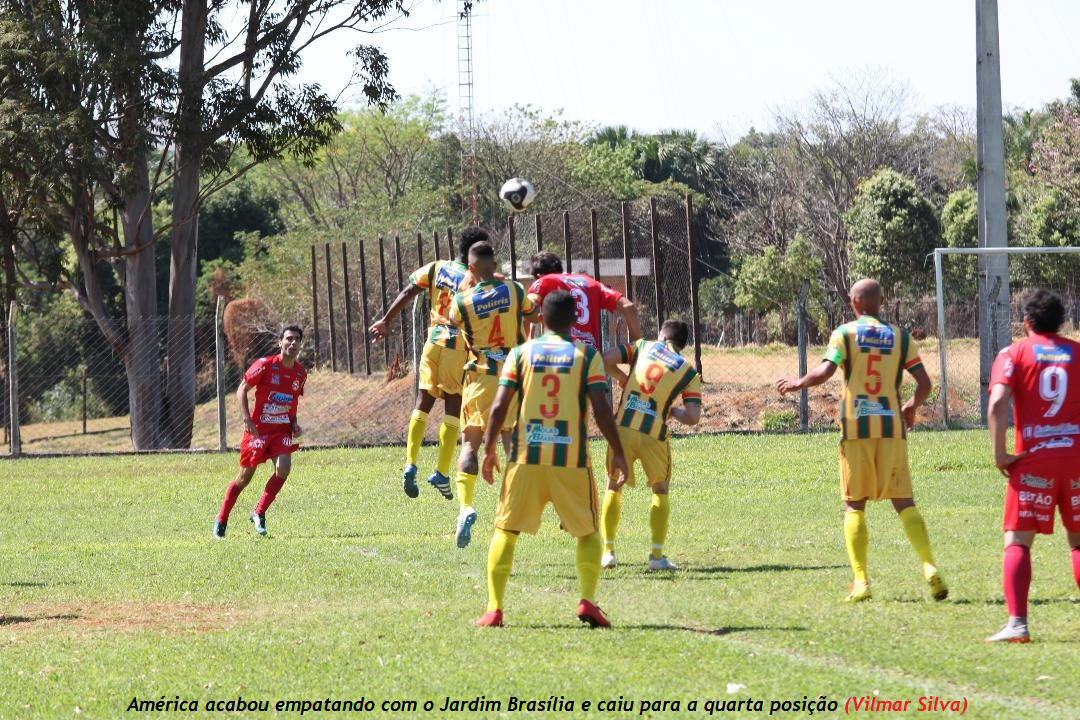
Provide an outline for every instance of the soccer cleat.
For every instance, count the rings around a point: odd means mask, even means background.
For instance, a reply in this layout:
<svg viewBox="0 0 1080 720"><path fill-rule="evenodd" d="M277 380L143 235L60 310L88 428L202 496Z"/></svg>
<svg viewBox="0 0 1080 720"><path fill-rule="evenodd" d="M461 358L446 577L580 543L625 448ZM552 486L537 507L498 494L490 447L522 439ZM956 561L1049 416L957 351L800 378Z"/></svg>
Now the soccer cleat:
<svg viewBox="0 0 1080 720"><path fill-rule="evenodd" d="M453 500L453 495L451 487L451 482L449 478L438 471L434 471L428 479L430 485L440 492L443 497L449 500Z"/></svg>
<svg viewBox="0 0 1080 720"><path fill-rule="evenodd" d="M404 493L410 498L415 498L419 495L419 490L416 483L417 466L413 464L409 464L404 468L402 485Z"/></svg>
<svg viewBox="0 0 1080 720"><path fill-rule="evenodd" d="M848 603L856 603L866 601L871 599L872 595L869 584L864 582L853 582L849 587L849 593L844 601Z"/></svg>
<svg viewBox="0 0 1080 720"><path fill-rule="evenodd" d="M471 507L465 507L459 514L456 531L456 543L458 548L464 548L468 546L471 540L471 529L477 518L477 512Z"/></svg>
<svg viewBox="0 0 1080 720"><path fill-rule="evenodd" d="M937 601L944 601L948 596L948 587L938 573L934 572L927 580L928 585L930 589L931 597Z"/></svg>
<svg viewBox="0 0 1080 720"><path fill-rule="evenodd" d="M577 611L577 616L580 621L587 624L593 628L610 628L611 624L605 616L599 607L585 599L581 599Z"/></svg>
<svg viewBox="0 0 1080 720"><path fill-rule="evenodd" d="M222 539L225 537L227 525L227 521L223 522L217 521L215 519L213 534L214 537L218 539Z"/></svg>
<svg viewBox="0 0 1080 720"><path fill-rule="evenodd" d="M473 622L476 627L503 627L503 617L502 610L496 609L488 612Z"/></svg>
<svg viewBox="0 0 1080 720"><path fill-rule="evenodd" d="M601 561L601 567L607 569L615 568L617 565L617 558L614 551L608 551L603 554Z"/></svg>
<svg viewBox="0 0 1080 720"><path fill-rule="evenodd" d="M1021 643L1030 643L1030 635L1026 623L1015 623L1010 620L995 634L985 638L985 642L991 643L996 642Z"/></svg>
<svg viewBox="0 0 1080 720"><path fill-rule="evenodd" d="M254 528L258 534L265 537L267 534L267 530L265 520L265 514L260 514L253 512L250 514L250 519L254 526Z"/></svg>
<svg viewBox="0 0 1080 720"><path fill-rule="evenodd" d="M669 560L665 555L658 559L650 557L648 561L648 571L673 571L678 569L678 566Z"/></svg>

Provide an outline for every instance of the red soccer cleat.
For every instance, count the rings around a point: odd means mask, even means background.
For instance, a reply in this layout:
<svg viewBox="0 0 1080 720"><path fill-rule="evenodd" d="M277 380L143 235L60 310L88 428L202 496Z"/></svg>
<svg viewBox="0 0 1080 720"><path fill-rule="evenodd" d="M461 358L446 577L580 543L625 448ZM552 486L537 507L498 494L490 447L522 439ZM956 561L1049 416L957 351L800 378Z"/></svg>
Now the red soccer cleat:
<svg viewBox="0 0 1080 720"><path fill-rule="evenodd" d="M585 599L582 599L577 609L577 616L580 621L587 624L593 628L610 628L611 624L605 616L599 607Z"/></svg>
<svg viewBox="0 0 1080 720"><path fill-rule="evenodd" d="M473 622L476 627L503 627L503 615L500 609L489 611L482 616Z"/></svg>

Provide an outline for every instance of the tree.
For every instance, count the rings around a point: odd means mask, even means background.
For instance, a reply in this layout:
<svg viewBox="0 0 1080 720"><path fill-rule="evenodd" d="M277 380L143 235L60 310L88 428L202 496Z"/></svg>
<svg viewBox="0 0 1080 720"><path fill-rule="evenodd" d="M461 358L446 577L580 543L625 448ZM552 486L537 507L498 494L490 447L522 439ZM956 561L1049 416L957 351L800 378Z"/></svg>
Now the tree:
<svg viewBox="0 0 1080 720"><path fill-rule="evenodd" d="M936 246L941 233L935 210L928 200L921 194L913 181L890 169L882 169L860 184L853 204L843 217L850 241L851 269L856 276L877 278L889 296L897 297L901 291L912 294L928 289L930 285L927 256Z"/></svg>
<svg viewBox="0 0 1080 720"><path fill-rule="evenodd" d="M796 309L796 303L805 282L808 292L808 299L821 300L820 286L817 281L821 268L821 260L816 256L810 243L804 236L797 235L782 253L776 246L767 246L760 255L745 256L738 271L735 287L734 303L740 308L763 315L775 313L778 320L779 330L786 334Z"/></svg>
<svg viewBox="0 0 1080 720"><path fill-rule="evenodd" d="M947 247L953 248L978 247L978 231L977 198L975 192L968 187L950 195L942 211L942 237ZM977 265L975 256L943 257L943 283L948 294L969 300L975 297L977 290Z"/></svg>

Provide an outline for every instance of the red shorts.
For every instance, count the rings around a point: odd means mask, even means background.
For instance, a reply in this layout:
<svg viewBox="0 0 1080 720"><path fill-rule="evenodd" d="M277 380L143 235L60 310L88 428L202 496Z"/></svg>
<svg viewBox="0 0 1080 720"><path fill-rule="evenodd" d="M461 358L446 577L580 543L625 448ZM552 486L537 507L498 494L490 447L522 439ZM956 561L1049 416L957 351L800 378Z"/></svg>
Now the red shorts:
<svg viewBox="0 0 1080 720"><path fill-rule="evenodd" d="M254 436L245 431L242 438L240 449L240 467L256 467L267 460L285 454L289 454L298 449L298 443L294 442L291 432L279 432L270 434Z"/></svg>
<svg viewBox="0 0 1080 720"><path fill-rule="evenodd" d="M1041 534L1053 534L1053 516L1055 506L1059 508L1063 525L1067 532L1080 532L1080 468L1073 466L1067 470L1060 464L1050 466L1021 460L1010 469L1010 477L1006 495L1003 525L1003 530L1035 531Z"/></svg>

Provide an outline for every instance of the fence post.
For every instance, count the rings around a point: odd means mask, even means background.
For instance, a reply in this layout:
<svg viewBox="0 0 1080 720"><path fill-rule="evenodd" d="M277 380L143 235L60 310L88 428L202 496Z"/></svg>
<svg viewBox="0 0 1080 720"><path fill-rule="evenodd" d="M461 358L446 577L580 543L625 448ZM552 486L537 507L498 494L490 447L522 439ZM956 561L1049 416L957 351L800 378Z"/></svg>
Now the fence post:
<svg viewBox="0 0 1080 720"><path fill-rule="evenodd" d="M509 253L511 268L511 279L517 282L516 236L513 215L509 215L507 218Z"/></svg>
<svg viewBox="0 0 1080 720"><path fill-rule="evenodd" d="M87 370L83 366L81 376L81 411L82 433L84 436L87 432Z"/></svg>
<svg viewBox="0 0 1080 720"><path fill-rule="evenodd" d="M600 259L597 220L597 213L595 208L590 210L590 230L592 250L594 279L600 281Z"/></svg>
<svg viewBox="0 0 1080 720"><path fill-rule="evenodd" d="M388 308L386 289L385 254L384 243L384 238L381 234L378 239L379 251L379 269L380 283L381 309L382 317L385 317ZM388 337L384 342L384 356L387 370L390 366L390 343Z"/></svg>
<svg viewBox="0 0 1080 720"><path fill-rule="evenodd" d="M319 328L318 305L317 260L317 253L315 245L313 243L310 247L311 255L311 276L313 339L314 344L313 363L313 368L317 368L319 363L320 339Z"/></svg>
<svg viewBox="0 0 1080 720"><path fill-rule="evenodd" d="M626 288L626 296L632 302L634 298L632 283L632 275L631 258L629 248L629 207L627 202L624 201L620 203L622 244L624 265L624 281Z"/></svg>
<svg viewBox="0 0 1080 720"><path fill-rule="evenodd" d="M935 277L937 300L937 311L939 362L940 373L939 382L939 391L941 403L943 426L947 428L949 423L948 410L947 346L945 335L946 330L945 325L942 262L942 255L939 248L934 250Z"/></svg>
<svg viewBox="0 0 1080 720"><path fill-rule="evenodd" d="M215 311L215 361L216 383L218 427L218 449L224 452L227 448L227 425L225 397L224 359L225 355L223 325L224 298L218 295Z"/></svg>
<svg viewBox="0 0 1080 720"><path fill-rule="evenodd" d="M807 336L806 313L806 301L808 290L808 281L804 280L801 287L797 303L797 329L799 377L803 377L807 371ZM799 408L800 428L801 432L808 432L809 425L808 390L804 387L800 392Z"/></svg>
<svg viewBox="0 0 1080 720"><path fill-rule="evenodd" d="M13 300L9 307L7 332L8 356L9 401L10 421L10 453L12 457L19 457L21 453L21 442L19 422L18 379L16 360L16 334L17 304Z"/></svg>
<svg viewBox="0 0 1080 720"><path fill-rule="evenodd" d="M695 346L695 366L699 374L703 377L701 361L701 345L700 324L695 250L693 234L693 206L691 194L687 192L685 200L686 220L690 282L690 295Z"/></svg>
<svg viewBox="0 0 1080 720"><path fill-rule="evenodd" d="M417 266L418 269L424 265L423 248L423 242L422 233L418 231L416 234Z"/></svg>
<svg viewBox="0 0 1080 720"><path fill-rule="evenodd" d="M369 377L372 373L372 368L370 354L370 335L368 329L370 326L370 320L368 308L367 280L366 269L366 257L364 249L364 241L361 239L358 240L361 292L361 311L363 326L365 365L366 373Z"/></svg>
<svg viewBox="0 0 1080 720"><path fill-rule="evenodd" d="M342 241L341 245L343 276L344 300L346 331L347 361L348 372L353 375L355 371L354 358L354 348L352 328L353 327L352 308L346 242Z"/></svg>
<svg viewBox="0 0 1080 720"><path fill-rule="evenodd" d="M563 223L563 240L566 265L566 272L573 273L570 231L570 218L569 211L563 211L562 217Z"/></svg>
<svg viewBox="0 0 1080 720"><path fill-rule="evenodd" d="M399 235L395 233L394 240L396 266L397 288L399 294L403 289L402 261L400 239ZM403 361L406 357L406 349L407 313L403 311L400 315L401 343L401 355Z"/></svg>
<svg viewBox="0 0 1080 720"><path fill-rule="evenodd" d="M662 257L659 242L659 230L657 220L657 201L654 195L650 200L650 226L652 246L652 259L654 279L655 305L657 320L657 330L661 327L665 318L665 312L663 290L663 276Z"/></svg>
<svg viewBox="0 0 1080 720"><path fill-rule="evenodd" d="M538 253L543 250L542 234L542 221L540 215L536 214L534 217L534 224L536 239L536 252Z"/></svg>
<svg viewBox="0 0 1080 720"><path fill-rule="evenodd" d="M432 236L433 247L435 259L436 261L441 259L440 243L438 231L433 231Z"/></svg>
<svg viewBox="0 0 1080 720"><path fill-rule="evenodd" d="M452 228L448 226L446 235L448 252L448 259L452 261L455 259L455 251L453 243L453 233Z"/></svg>
<svg viewBox="0 0 1080 720"><path fill-rule="evenodd" d="M330 351L331 371L337 372L336 355L336 327L334 313L332 279L331 254L331 246L328 241L325 245L327 300L327 306L330 341Z"/></svg>

